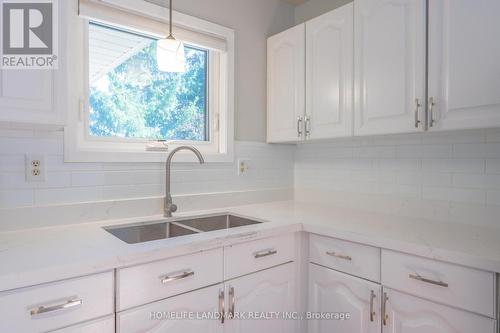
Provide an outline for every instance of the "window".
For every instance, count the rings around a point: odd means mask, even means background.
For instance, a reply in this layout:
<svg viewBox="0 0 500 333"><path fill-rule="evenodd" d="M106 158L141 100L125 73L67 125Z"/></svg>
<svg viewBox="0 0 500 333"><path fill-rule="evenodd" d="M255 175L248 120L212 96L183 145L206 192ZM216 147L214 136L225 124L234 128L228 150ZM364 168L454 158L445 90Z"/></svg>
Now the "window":
<svg viewBox="0 0 500 333"><path fill-rule="evenodd" d="M172 73L160 72L157 67L156 50L156 39L106 26L90 23L89 28L89 112L88 127L90 136L109 138L134 138L154 140L172 140L209 141L209 134L207 100L208 50L189 46L185 46L186 62L186 73Z"/></svg>
<svg viewBox="0 0 500 333"><path fill-rule="evenodd" d="M174 35L185 43L186 69L185 73L168 73L157 70L156 41L166 36L168 29L167 8L142 0L79 0L77 4L70 2L68 12L67 44L68 75L75 77L74 84L67 87L70 98L67 125L64 132L65 144L65 160L69 162L158 162L165 161L165 151L151 151L151 141L167 141L170 149L182 144L194 145L206 156L205 160L220 162L232 161L234 140L233 118L234 98L234 31L213 23L179 13L174 13ZM190 154L180 154L176 161L194 161ZM80 105L79 110L70 107Z"/></svg>

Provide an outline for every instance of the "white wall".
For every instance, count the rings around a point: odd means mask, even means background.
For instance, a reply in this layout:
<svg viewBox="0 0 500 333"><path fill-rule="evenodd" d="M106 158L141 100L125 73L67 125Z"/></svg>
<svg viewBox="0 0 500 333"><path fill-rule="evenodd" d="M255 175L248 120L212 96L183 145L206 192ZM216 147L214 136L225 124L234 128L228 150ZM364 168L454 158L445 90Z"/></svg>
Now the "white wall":
<svg viewBox="0 0 500 333"><path fill-rule="evenodd" d="M432 133L333 140L328 142L302 145L297 148L295 164L295 200L321 202L339 206L411 217L417 217L446 222L500 226L500 129L492 129L431 134Z"/></svg>
<svg viewBox="0 0 500 333"><path fill-rule="evenodd" d="M306 21L339 7L348 3L352 2L352 0L309 0L303 4L296 7L295 12L295 25Z"/></svg>
<svg viewBox="0 0 500 333"><path fill-rule="evenodd" d="M236 101L235 119L236 131L236 139L243 141L266 141L266 51L267 37L285 30L294 25L294 6L279 0L183 0L174 2L174 9L180 12L200 18L235 29L236 45L235 97ZM165 6L166 0L155 0L151 2L163 2Z"/></svg>

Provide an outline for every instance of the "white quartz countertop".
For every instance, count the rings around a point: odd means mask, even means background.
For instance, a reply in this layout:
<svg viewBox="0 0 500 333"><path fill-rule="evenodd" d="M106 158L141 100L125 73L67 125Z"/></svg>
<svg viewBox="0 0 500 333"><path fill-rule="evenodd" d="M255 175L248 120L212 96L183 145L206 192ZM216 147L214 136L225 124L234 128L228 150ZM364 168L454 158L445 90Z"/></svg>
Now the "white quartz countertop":
<svg viewBox="0 0 500 333"><path fill-rule="evenodd" d="M0 233L0 291L8 290L134 265L227 245L248 240L278 235L288 232L304 231L361 243L444 261L487 271L500 272L500 229L465 225L437 223L428 221L321 206L314 206L291 201L286 201L180 214L178 216L189 216L222 212L246 216L267 221L261 224L135 244L127 244L102 229L103 226L155 220L162 220L161 215L136 219L120 220L33 229Z"/></svg>

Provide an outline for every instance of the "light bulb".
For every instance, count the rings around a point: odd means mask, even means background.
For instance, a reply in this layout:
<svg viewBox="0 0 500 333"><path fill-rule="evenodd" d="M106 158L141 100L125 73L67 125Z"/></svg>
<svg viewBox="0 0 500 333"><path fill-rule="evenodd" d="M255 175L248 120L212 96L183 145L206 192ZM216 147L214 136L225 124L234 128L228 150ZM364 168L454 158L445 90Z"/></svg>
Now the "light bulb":
<svg viewBox="0 0 500 333"><path fill-rule="evenodd" d="M179 41L174 38L170 36L168 38L157 40L157 63L159 71L165 72L184 73L185 71L185 56L184 45L182 41Z"/></svg>

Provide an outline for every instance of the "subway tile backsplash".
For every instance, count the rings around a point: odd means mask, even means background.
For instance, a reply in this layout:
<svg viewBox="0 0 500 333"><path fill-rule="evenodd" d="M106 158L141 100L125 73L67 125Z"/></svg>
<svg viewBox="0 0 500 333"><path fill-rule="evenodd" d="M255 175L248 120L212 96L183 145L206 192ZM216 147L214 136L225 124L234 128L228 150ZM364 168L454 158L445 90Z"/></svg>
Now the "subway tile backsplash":
<svg viewBox="0 0 500 333"><path fill-rule="evenodd" d="M156 197L164 195L164 164L156 163L63 163L63 137L61 132L18 130L0 130L0 208L28 207L99 201ZM250 167L247 174L238 177L236 163L213 163L202 165L186 163L174 165L172 173L172 190L175 195L271 189L293 189L293 173L294 146L267 145L260 143L236 142L236 157L250 160ZM45 182L28 183L25 179L25 153L40 153L46 155L47 167L47 178Z"/></svg>
<svg viewBox="0 0 500 333"><path fill-rule="evenodd" d="M364 210L448 222L500 226L500 129L487 129L440 133L429 133L340 139L297 145L299 146L236 142L236 158L250 159L250 169L248 175L238 176L236 163L212 163L201 166L196 164L175 164L172 176L172 189L175 194L190 194L295 188L295 200L311 201ZM63 163L63 133L25 130L0 130L0 208L34 207L60 204L157 197L164 194L164 165L156 163ZM47 156L47 180L38 184L25 182L25 153L41 153Z"/></svg>
<svg viewBox="0 0 500 333"><path fill-rule="evenodd" d="M307 143L298 146L295 159L295 200L311 201L320 201L335 205L378 212L449 222L490 225L500 227L500 129L487 129L449 132L399 135L332 140L327 142Z"/></svg>

